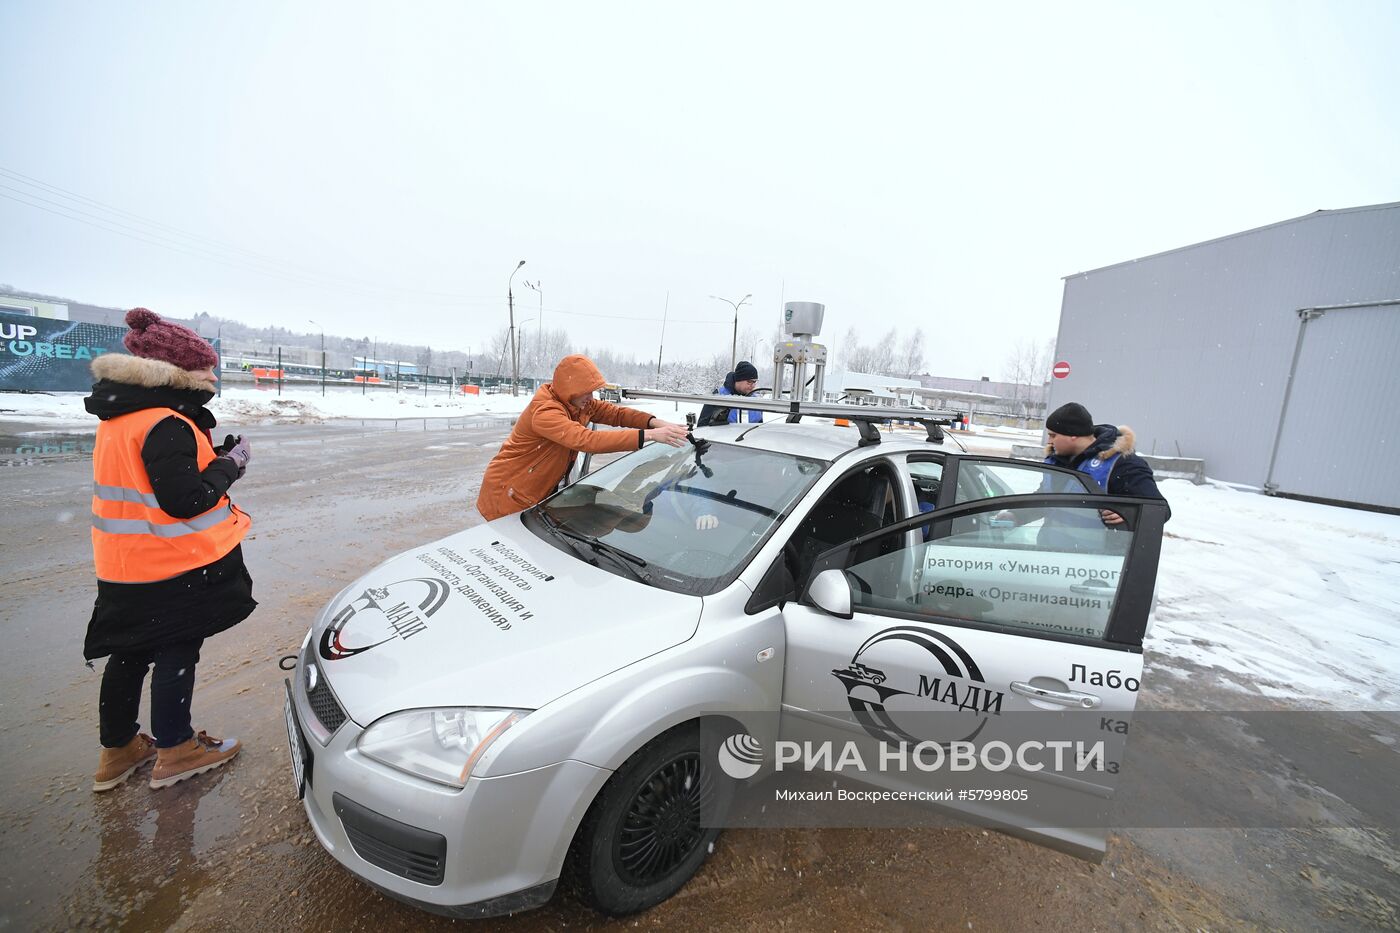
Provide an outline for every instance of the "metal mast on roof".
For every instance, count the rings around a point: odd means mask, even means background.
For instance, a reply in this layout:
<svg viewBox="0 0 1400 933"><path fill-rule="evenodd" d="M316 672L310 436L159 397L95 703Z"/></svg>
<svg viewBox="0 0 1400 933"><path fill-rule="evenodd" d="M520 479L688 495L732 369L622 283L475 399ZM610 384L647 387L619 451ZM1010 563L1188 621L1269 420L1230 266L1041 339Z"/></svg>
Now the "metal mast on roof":
<svg viewBox="0 0 1400 933"><path fill-rule="evenodd" d="M815 302L793 301L784 304L784 330L792 339L778 343L774 350L773 400L787 399L820 403L824 401L824 379L827 360L827 347L814 342L812 338L820 333L824 315L824 305Z"/></svg>

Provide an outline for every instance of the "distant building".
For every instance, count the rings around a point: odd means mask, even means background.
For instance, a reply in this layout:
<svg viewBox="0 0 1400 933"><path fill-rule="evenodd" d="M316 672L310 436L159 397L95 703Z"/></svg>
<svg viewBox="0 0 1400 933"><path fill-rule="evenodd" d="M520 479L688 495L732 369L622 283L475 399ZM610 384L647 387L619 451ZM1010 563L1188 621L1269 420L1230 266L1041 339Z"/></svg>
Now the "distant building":
<svg viewBox="0 0 1400 933"><path fill-rule="evenodd" d="M910 391L919 388L920 383L916 380L853 371L831 370L824 375L824 389L827 401L835 401L845 398L889 406L901 404L910 400Z"/></svg>
<svg viewBox="0 0 1400 933"><path fill-rule="evenodd" d="M920 380L923 389L922 396L931 407L969 408L972 404L984 417L991 416L1014 420L1024 426L1044 420L1047 386L998 381L985 378L975 380L949 377L923 376Z"/></svg>
<svg viewBox="0 0 1400 933"><path fill-rule="evenodd" d="M1400 461L1394 448L1400 425L1400 203L1324 211L1065 278L1056 357L1070 369L1066 378L1051 380L1048 407L1082 401L1099 421L1133 426L1141 452L1203 459L1208 477L1298 498L1361 505L1400 513Z"/></svg>
<svg viewBox="0 0 1400 933"><path fill-rule="evenodd" d="M69 320L69 309L67 304L47 301L4 293L0 293L0 310L43 318L61 320Z"/></svg>
<svg viewBox="0 0 1400 933"><path fill-rule="evenodd" d="M371 370L381 379L393 379L396 373L402 376L414 374L418 372L417 364L400 361L380 360L359 356L353 356L353 368L360 371Z"/></svg>

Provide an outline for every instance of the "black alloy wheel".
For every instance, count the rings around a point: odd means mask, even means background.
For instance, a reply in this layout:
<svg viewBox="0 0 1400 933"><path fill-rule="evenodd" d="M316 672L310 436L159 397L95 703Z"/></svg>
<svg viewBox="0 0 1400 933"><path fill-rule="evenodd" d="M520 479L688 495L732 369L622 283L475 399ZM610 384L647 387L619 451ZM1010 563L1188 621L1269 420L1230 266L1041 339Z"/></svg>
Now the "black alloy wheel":
<svg viewBox="0 0 1400 933"><path fill-rule="evenodd" d="M708 768L702 768L698 752L687 752L665 763L643 782L633 798L615 840L613 854L620 877L626 882L640 886L650 885L666 877L694 851L705 833L701 825L702 808L713 802L713 778Z"/></svg>
<svg viewBox="0 0 1400 933"><path fill-rule="evenodd" d="M660 904L685 885L713 850L720 829L703 823L720 821L733 792L732 784L718 773L717 749L703 750L699 723L691 723L661 735L633 754L604 785L577 829L566 869L579 896L593 908L613 916L632 914Z"/></svg>

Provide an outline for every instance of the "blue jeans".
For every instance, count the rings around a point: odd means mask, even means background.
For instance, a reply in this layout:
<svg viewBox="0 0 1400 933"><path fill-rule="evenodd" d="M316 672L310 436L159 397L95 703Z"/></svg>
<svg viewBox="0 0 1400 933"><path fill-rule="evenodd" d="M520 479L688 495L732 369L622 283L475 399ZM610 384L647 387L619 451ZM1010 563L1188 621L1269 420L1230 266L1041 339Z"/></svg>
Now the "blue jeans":
<svg viewBox="0 0 1400 933"><path fill-rule="evenodd" d="M158 748L170 748L187 742L193 735L190 707L202 639L168 645L141 653L116 652L109 657L103 673L100 692L100 742L106 748L118 748L130 742L141 729L137 721L142 687L149 668L154 665L151 683L151 710L152 730Z"/></svg>

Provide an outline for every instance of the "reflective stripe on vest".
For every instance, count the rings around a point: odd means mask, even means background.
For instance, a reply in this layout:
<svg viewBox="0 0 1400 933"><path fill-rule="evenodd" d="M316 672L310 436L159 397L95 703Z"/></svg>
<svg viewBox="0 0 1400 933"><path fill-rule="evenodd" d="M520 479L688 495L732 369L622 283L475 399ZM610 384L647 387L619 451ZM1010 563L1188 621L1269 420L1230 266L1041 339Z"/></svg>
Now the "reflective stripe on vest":
<svg viewBox="0 0 1400 933"><path fill-rule="evenodd" d="M140 454L150 430L166 418L176 417L188 424L194 434L197 466L202 472L216 456L206 434L187 417L170 409L154 407L100 422L93 457L92 537L97 575L100 580L122 583L144 583L174 578L223 558L239 544L252 522L225 494L212 509L188 519L178 519L161 510Z"/></svg>
<svg viewBox="0 0 1400 933"><path fill-rule="evenodd" d="M143 504L155 509L160 509L159 503L153 493L144 493L139 490L125 487L101 485L95 482L93 494L95 498L115 502L135 502Z"/></svg>
<svg viewBox="0 0 1400 933"><path fill-rule="evenodd" d="M92 522L93 527L110 534L147 534L165 538L185 536L207 530L234 515L231 505L217 507L190 520L161 524L139 519L117 519L105 518L94 515Z"/></svg>

